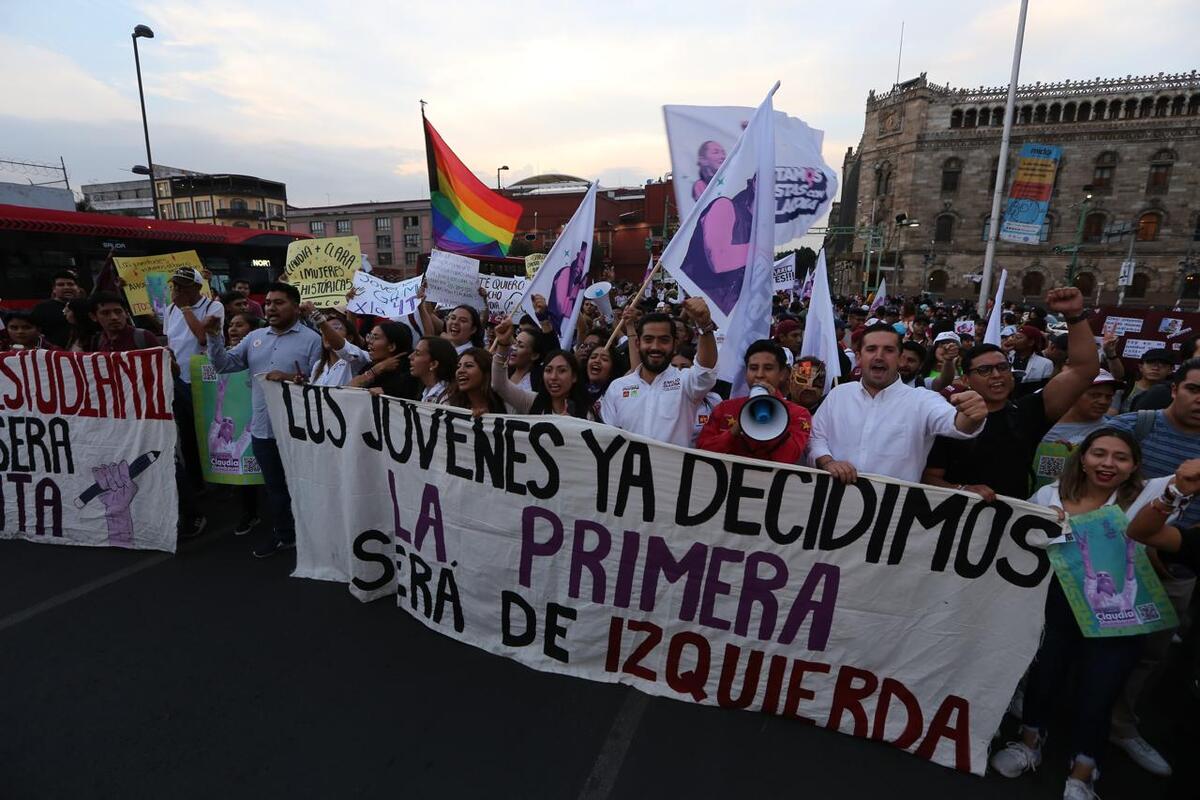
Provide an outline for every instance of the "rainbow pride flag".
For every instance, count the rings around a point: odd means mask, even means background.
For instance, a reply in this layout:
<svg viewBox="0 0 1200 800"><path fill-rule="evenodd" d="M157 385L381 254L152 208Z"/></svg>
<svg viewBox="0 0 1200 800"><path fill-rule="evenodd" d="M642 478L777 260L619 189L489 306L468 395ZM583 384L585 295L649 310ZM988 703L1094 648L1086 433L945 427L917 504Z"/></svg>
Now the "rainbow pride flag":
<svg viewBox="0 0 1200 800"><path fill-rule="evenodd" d="M472 256L506 256L523 209L519 204L487 188L459 159L450 149L428 120L424 119L424 125L433 221L434 247L440 250Z"/></svg>

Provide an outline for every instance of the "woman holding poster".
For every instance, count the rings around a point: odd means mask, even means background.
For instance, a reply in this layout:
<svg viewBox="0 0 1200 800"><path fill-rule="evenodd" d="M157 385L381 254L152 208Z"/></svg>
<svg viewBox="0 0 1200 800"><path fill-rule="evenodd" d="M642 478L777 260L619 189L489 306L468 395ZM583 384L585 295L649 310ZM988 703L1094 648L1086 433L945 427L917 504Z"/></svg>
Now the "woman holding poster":
<svg viewBox="0 0 1200 800"><path fill-rule="evenodd" d="M1093 784L1099 774L1098 764L1108 742L1111 710L1128 676L1137 663L1145 638L1141 635L1094 637L1084 635L1056 574L1047 596L1044 639L1027 677L1022 708L1021 738L992 756L991 765L1001 776L1015 777L1040 765L1041 747L1055 704L1068 689L1068 680L1076 663L1079 669L1070 708L1067 738L1073 759L1064 794L1064 798L1094 798ZM1126 432L1103 427L1089 435L1067 460L1059 481L1039 490L1029 501L1057 509L1064 518L1075 518L1114 504L1130 517L1164 488L1167 479L1157 479L1148 486L1140 474L1141 450L1135 438ZM1083 552L1089 604L1107 609L1125 605L1125 592L1116 587L1112 573L1095 571L1085 536L1078 533L1061 547L1076 546ZM1123 587L1129 589L1133 573L1131 548L1126 550L1129 566L1122 571Z"/></svg>

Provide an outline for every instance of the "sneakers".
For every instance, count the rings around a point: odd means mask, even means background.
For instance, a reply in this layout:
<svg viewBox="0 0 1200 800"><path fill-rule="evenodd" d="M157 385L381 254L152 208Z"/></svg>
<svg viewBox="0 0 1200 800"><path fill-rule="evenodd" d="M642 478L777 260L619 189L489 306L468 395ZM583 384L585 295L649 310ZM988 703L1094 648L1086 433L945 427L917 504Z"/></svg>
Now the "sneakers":
<svg viewBox="0 0 1200 800"><path fill-rule="evenodd" d="M1022 741L1009 742L1006 747L993 755L990 762L993 769L1004 777L1011 778L1017 777L1025 772L1036 770L1042 760L1041 747L1042 742L1040 739L1037 747L1030 747Z"/></svg>
<svg viewBox="0 0 1200 800"><path fill-rule="evenodd" d="M249 517L243 517L234 525L233 536L242 536L248 534L260 523L260 518L251 516Z"/></svg>
<svg viewBox="0 0 1200 800"><path fill-rule="evenodd" d="M267 558L275 555L283 551L295 549L295 541L284 542L274 535L270 540L254 549L252 554L257 558Z"/></svg>
<svg viewBox="0 0 1200 800"><path fill-rule="evenodd" d="M1078 779L1069 777L1064 787L1063 800L1098 800L1098 796L1094 792L1092 782L1085 782Z"/></svg>
<svg viewBox="0 0 1200 800"><path fill-rule="evenodd" d="M1137 764L1145 770L1156 776L1166 777L1172 775L1172 768L1159 752L1140 736L1125 738L1119 737L1114 734L1110 736L1109 742L1121 749Z"/></svg>
<svg viewBox="0 0 1200 800"><path fill-rule="evenodd" d="M200 536L206 528L207 524L207 518L203 516L192 517L190 521L184 520L180 520L178 535L180 539L189 540Z"/></svg>

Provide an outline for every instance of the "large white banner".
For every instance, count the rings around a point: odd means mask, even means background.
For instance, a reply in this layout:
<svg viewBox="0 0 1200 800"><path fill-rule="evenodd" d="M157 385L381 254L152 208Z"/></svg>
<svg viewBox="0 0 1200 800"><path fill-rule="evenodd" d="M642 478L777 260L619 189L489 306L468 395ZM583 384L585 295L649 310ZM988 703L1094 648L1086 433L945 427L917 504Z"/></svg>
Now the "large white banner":
<svg viewBox="0 0 1200 800"><path fill-rule="evenodd" d="M810 127L801 120L775 111L775 244L783 244L803 236L819 217L824 214L837 194L837 174L825 163L821 154L823 132ZM753 115L754 108L668 105L664 110L679 219L685 218L721 165Z"/></svg>
<svg viewBox="0 0 1200 800"><path fill-rule="evenodd" d="M980 502L974 495L865 476L848 488L824 472L667 446L602 425L564 417L471 416L461 410L382 397L355 389L272 384L266 388L270 413L291 486L297 527L297 576L343 581L362 600L394 594L400 607L434 630L537 669L634 686L648 693L687 701L786 716L894 745L927 760L980 775L985 771L988 742L1037 647L1050 564L1042 545L1060 531L1053 511L1017 501Z"/></svg>
<svg viewBox="0 0 1200 800"><path fill-rule="evenodd" d="M177 515L175 468L176 427L172 414L173 383L168 350L159 348L121 353L81 353L39 350L0 353L0 506L3 523L0 538L16 538L45 543L175 551Z"/></svg>

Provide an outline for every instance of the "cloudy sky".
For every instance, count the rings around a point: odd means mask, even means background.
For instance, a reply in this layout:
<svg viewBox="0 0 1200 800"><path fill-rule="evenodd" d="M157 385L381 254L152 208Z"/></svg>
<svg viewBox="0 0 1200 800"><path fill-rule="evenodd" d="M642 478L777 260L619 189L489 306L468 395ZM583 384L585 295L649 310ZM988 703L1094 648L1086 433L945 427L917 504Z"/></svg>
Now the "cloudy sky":
<svg viewBox="0 0 1200 800"><path fill-rule="evenodd" d="M618 185L643 182L670 169L660 109L663 104L756 105L774 80L783 80L775 105L825 131L825 157L839 172L843 153L860 139L865 98L869 89L886 90L894 82L900 24L906 23L901 80L925 70L932 81L961 87L1007 83L1018 3L975 0L835 3L609 0L605 3L457 2L159 0L155 2L0 1L0 159L66 162L74 184L131 178L128 167L145 161L129 32L139 22L153 27L157 37L140 43L155 162L202 171L246 173L287 182L290 202L299 205L428 197L417 100L428 100L427 114L460 157L490 184L499 165L510 165L505 183L540 172L561 171ZM1200 6L1193 0L1032 0L1025 43L1022 83L1198 69ZM0 172L0 181L26 177Z"/></svg>

